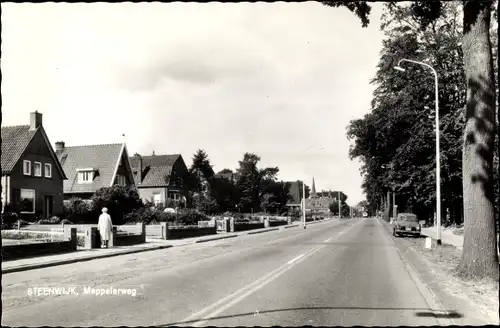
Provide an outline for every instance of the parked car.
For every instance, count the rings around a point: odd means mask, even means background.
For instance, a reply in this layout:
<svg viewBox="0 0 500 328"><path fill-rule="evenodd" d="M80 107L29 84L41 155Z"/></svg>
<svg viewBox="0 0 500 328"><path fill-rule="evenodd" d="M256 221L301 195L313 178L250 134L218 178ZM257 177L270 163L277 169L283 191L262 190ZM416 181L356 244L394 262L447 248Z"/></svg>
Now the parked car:
<svg viewBox="0 0 500 328"><path fill-rule="evenodd" d="M398 237L396 236L403 235L412 235L415 237L419 237L421 233L421 226L416 215L411 213L399 213L394 221L392 221L393 229L393 236Z"/></svg>

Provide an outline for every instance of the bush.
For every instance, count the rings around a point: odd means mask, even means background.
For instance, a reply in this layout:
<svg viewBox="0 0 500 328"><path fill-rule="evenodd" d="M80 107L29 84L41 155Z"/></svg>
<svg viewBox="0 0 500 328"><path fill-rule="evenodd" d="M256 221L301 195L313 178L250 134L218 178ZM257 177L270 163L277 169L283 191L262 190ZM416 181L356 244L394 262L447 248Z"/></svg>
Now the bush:
<svg viewBox="0 0 500 328"><path fill-rule="evenodd" d="M136 223L143 222L146 224L157 224L160 222L174 222L177 215L169 213L165 213L161 210L159 210L153 206L154 207L148 206L141 207L143 208L136 209L129 213L124 216L124 221L127 223Z"/></svg>
<svg viewBox="0 0 500 328"><path fill-rule="evenodd" d="M197 225L198 221L203 221L210 220L210 218L204 214L196 210L190 209L185 209L180 212L175 221L178 223L185 225Z"/></svg>
<svg viewBox="0 0 500 328"><path fill-rule="evenodd" d="M50 221L50 222L54 224L58 224L61 223L61 219L59 217L55 216L54 216L48 220Z"/></svg>
<svg viewBox="0 0 500 328"><path fill-rule="evenodd" d="M75 222L93 223L97 222L98 218L97 214L93 211L90 203L85 201L80 198L71 198L68 202L64 204L64 213L65 219Z"/></svg>
<svg viewBox="0 0 500 328"><path fill-rule="evenodd" d="M37 224L42 224L40 225L47 224L55 224L49 220L51 219L41 219L37 221Z"/></svg>
<svg viewBox="0 0 500 328"><path fill-rule="evenodd" d="M2 230L7 229L11 229L13 226L15 222L19 220L19 215L16 213L2 213L1 216L1 220Z"/></svg>
<svg viewBox="0 0 500 328"><path fill-rule="evenodd" d="M69 224L73 224L73 222L67 219L63 219L61 222L61 224L66 224L64 225Z"/></svg>
<svg viewBox="0 0 500 328"><path fill-rule="evenodd" d="M108 213L111 217L114 224L123 224L126 220L125 216L133 211L144 207L144 206L135 187L131 186L127 186L113 185L115 186L98 189L92 198L92 208L95 213L100 213L102 208L104 207L108 208ZM98 216L96 215L96 221Z"/></svg>

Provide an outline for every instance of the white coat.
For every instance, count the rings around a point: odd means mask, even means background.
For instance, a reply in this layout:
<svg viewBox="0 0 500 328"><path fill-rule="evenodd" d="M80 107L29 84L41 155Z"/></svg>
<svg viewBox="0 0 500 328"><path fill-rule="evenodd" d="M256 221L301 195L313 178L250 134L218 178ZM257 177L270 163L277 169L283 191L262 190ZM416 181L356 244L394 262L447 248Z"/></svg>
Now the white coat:
<svg viewBox="0 0 500 328"><path fill-rule="evenodd" d="M98 229L100 233L101 239L101 240L106 241L110 240L111 238L112 224L111 217L110 215L106 213L102 213L99 218L98 225Z"/></svg>

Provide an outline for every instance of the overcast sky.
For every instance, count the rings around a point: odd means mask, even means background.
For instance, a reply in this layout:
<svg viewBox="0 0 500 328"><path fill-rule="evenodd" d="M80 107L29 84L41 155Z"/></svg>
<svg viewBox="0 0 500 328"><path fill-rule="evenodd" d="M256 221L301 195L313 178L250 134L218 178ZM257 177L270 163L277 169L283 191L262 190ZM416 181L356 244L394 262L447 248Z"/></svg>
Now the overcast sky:
<svg viewBox="0 0 500 328"><path fill-rule="evenodd" d="M310 185L314 175L317 189L340 189L348 195L348 203L354 204L363 199L359 164L348 159L349 143L344 135L350 119L359 118L368 112L373 90L368 81L374 76L383 37L380 27L381 4L373 4L369 28L362 28L359 18L344 8L329 8L315 2L297 3L278 3L204 4L188 3L52 4L2 4L2 67L3 126L28 124L30 112L37 110L43 114L43 123L51 142L63 140L67 146L121 142L124 132L129 152L147 155L181 153L189 167L194 152L201 148L207 152L216 172L225 168L235 169L245 152L253 152L261 157L261 166L280 166L279 178L287 181L304 179Z"/></svg>

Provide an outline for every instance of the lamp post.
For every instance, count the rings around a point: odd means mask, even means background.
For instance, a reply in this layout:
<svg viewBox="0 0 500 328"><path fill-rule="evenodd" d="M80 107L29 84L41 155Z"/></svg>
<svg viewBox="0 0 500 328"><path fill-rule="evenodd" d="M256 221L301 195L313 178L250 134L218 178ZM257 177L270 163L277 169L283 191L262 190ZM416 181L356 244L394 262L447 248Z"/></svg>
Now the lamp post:
<svg viewBox="0 0 500 328"><path fill-rule="evenodd" d="M389 187L392 191L392 196L393 200L392 205L393 220L395 220L397 214L396 195L394 182L392 186L393 187ZM389 166L385 165L381 165L383 169L390 169L389 177L391 181L392 179L393 181L394 169L394 163L390 162ZM388 215L390 218L390 205L388 205L389 209L388 210ZM390 204L390 198L388 193L388 204Z"/></svg>
<svg viewBox="0 0 500 328"><path fill-rule="evenodd" d="M341 196L340 191L338 191L339 201L339 219L341 219Z"/></svg>
<svg viewBox="0 0 500 328"><path fill-rule="evenodd" d="M305 230L306 228L306 200L305 185L305 181L302 183L303 187L303 226Z"/></svg>
<svg viewBox="0 0 500 328"><path fill-rule="evenodd" d="M404 61L424 66L428 68L433 72L435 80L435 131L436 145L435 149L436 165L436 207L437 229L437 244L440 245L441 243L441 193L440 186L441 182L440 171L440 140L439 117L439 108L438 77L437 73L433 67L425 63L417 61L406 59L402 59L397 63L399 64L393 68L403 72L406 70L399 65Z"/></svg>

